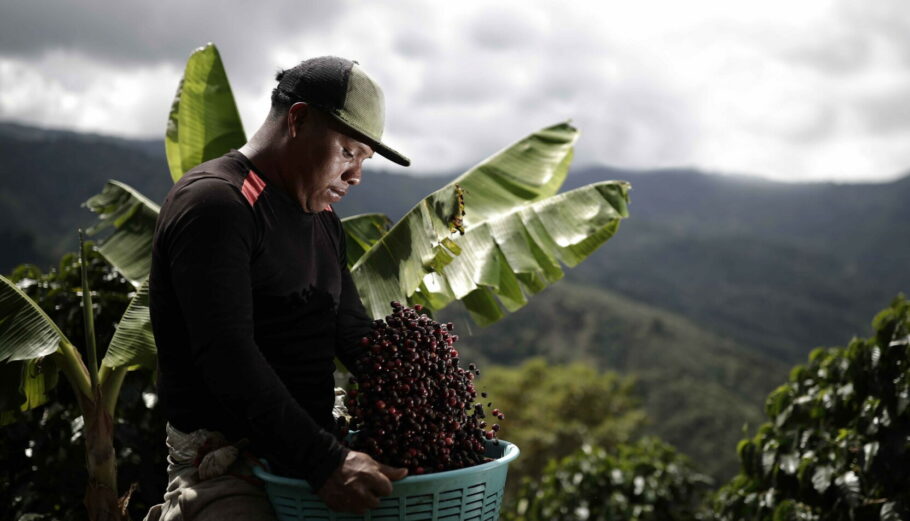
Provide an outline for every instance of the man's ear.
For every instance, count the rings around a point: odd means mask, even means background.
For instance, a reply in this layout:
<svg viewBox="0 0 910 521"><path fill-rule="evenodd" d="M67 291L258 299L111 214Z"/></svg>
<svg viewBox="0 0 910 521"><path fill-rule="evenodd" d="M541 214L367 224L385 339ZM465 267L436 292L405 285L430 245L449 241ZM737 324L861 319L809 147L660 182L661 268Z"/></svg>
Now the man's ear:
<svg viewBox="0 0 910 521"><path fill-rule="evenodd" d="M300 132L306 120L310 115L309 107L307 103L303 102L296 102L288 109L287 119L288 133L291 138L296 138Z"/></svg>

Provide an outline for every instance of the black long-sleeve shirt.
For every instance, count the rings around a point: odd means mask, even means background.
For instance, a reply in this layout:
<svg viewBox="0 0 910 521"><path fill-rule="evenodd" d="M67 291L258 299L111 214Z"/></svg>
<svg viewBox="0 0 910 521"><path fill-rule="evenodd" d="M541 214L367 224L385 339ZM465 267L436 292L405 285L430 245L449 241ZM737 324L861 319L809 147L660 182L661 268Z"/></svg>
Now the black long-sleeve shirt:
<svg viewBox="0 0 910 521"><path fill-rule="evenodd" d="M222 432L230 439L249 438L256 453L269 459L281 472L305 478L317 490L342 461L346 451L329 432L332 428L334 356L353 369L362 351L357 341L369 331L369 322L346 265L345 239L339 218L330 210L307 214L296 200L271 183L241 153L234 151L192 169L171 189L161 209L156 228L150 282L150 313L158 351L158 388L162 410L170 423L183 432L204 428Z"/></svg>

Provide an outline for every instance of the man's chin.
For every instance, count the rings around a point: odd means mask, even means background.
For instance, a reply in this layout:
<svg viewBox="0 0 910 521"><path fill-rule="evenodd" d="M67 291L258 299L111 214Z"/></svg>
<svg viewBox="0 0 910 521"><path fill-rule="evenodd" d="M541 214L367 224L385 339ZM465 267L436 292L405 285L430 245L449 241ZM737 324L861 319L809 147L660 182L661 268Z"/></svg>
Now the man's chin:
<svg viewBox="0 0 910 521"><path fill-rule="evenodd" d="M345 194L339 192L332 189L327 189L326 194L327 204L333 204L337 203L341 201Z"/></svg>
<svg viewBox="0 0 910 521"><path fill-rule="evenodd" d="M314 213L327 210L331 210L331 206L338 203L342 199L337 197L337 200L322 200L315 204L312 210Z"/></svg>

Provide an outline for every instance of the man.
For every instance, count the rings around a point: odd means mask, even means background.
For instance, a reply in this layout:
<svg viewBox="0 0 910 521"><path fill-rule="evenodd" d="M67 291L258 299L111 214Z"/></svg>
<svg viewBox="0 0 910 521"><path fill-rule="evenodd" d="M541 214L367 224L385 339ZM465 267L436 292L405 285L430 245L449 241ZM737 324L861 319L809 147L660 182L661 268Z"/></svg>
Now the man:
<svg viewBox="0 0 910 521"><path fill-rule="evenodd" d="M241 149L193 168L172 188L163 205L156 228L150 284L150 311L159 357L158 388L162 409L168 420L169 482L164 504L153 508L147 519L267 519L273 515L263 490L249 481L247 463L233 460L238 450L224 446L244 439L256 455L267 458L276 472L306 479L332 510L360 513L378 505L378 498L391 492L391 481L404 477L407 471L381 465L367 455L343 448L333 436L334 359L336 355L354 372L362 349L358 342L370 325L346 265L345 238L340 222L330 207L361 181L362 163L376 152L406 167L410 161L381 142L384 114L382 92L355 62L333 57L310 59L278 75L267 120Z"/></svg>

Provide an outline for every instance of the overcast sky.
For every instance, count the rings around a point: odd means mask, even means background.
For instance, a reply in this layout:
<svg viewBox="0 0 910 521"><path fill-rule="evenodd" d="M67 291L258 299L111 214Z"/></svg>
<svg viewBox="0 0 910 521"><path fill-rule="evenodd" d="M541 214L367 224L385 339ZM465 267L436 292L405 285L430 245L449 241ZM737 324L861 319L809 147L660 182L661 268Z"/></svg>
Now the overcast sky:
<svg viewBox="0 0 910 521"><path fill-rule="evenodd" d="M905 0L786 0L546 1L320 1L284 0L189 2L183 0L109 1L0 0L0 119L129 137L163 137L168 109L188 55L195 48L211 40L221 51L248 135L264 119L275 72L310 56L333 54L357 60L382 86L387 96L386 142L412 158L414 173L450 172L467 167L535 129L569 119L582 130L574 163L641 168L692 166L715 172L750 174L782 180L876 181L893 179L910 171L910 8ZM398 171L398 167L376 156L369 167Z"/></svg>

